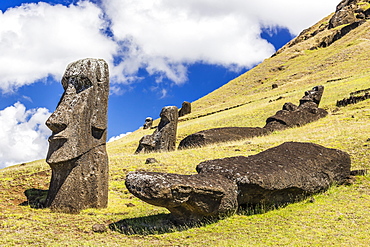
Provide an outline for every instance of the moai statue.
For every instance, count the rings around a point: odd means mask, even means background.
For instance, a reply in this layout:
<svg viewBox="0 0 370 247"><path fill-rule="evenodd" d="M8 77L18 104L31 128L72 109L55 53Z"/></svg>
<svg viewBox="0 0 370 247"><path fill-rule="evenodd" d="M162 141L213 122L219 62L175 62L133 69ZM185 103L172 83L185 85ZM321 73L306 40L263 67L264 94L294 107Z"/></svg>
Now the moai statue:
<svg viewBox="0 0 370 247"><path fill-rule="evenodd" d="M159 124L157 128L152 135L147 135L143 136L139 142L139 146L135 152L135 154L142 152L147 152L174 151L176 147L176 138L178 118L178 108L175 106L168 106L163 108L160 114L161 119Z"/></svg>
<svg viewBox="0 0 370 247"><path fill-rule="evenodd" d="M151 128L153 123L153 119L151 117L147 117L145 120L145 122L143 126L143 129L150 129Z"/></svg>
<svg viewBox="0 0 370 247"><path fill-rule="evenodd" d="M309 103L310 104L314 107L318 107L322 97L324 89L324 87L320 85L321 86L316 86L310 90L305 92L305 96L302 97L302 99L300 99L300 107L305 104ZM315 105L311 104L314 103Z"/></svg>
<svg viewBox="0 0 370 247"><path fill-rule="evenodd" d="M182 107L179 112L179 117L182 117L183 116L191 113L191 103L186 101L185 100L182 104Z"/></svg>
<svg viewBox="0 0 370 247"><path fill-rule="evenodd" d="M69 213L77 213L84 208L102 208L107 206L108 198L108 158L106 150L107 122L107 110L109 90L109 72L107 63L101 59L82 59L68 65L61 82L65 90L56 109L46 122L47 127L52 130L52 134L49 138L49 148L46 160L52 170L52 175L46 205L54 211Z"/></svg>

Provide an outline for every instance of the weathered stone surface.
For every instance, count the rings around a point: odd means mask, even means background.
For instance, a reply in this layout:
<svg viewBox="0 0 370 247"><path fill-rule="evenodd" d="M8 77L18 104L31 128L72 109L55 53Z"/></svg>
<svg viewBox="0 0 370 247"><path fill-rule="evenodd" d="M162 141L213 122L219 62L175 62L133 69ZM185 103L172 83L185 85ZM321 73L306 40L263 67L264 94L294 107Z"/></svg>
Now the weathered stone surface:
<svg viewBox="0 0 370 247"><path fill-rule="evenodd" d="M153 119L151 117L147 117L145 120L145 122L143 126L143 129L150 129L151 128L153 123Z"/></svg>
<svg viewBox="0 0 370 247"><path fill-rule="evenodd" d="M358 0L343 0L337 5L335 14L332 17L329 22L329 29L334 28L335 28L342 25L351 24L355 22L361 21L370 17L370 12L367 6L370 4L370 1Z"/></svg>
<svg viewBox="0 0 370 247"><path fill-rule="evenodd" d="M178 108L175 106L168 106L163 108L160 114L161 119L159 124L157 128L152 135L146 135L139 140L139 145L135 153L136 154L142 152L149 152L170 151L174 151L176 147L176 138L178 119Z"/></svg>
<svg viewBox="0 0 370 247"><path fill-rule="evenodd" d="M217 217L235 212L238 207L279 206L298 201L311 195L328 189L330 185L345 183L350 176L351 159L348 154L339 150L326 148L319 145L310 143L288 142L255 155L247 157L241 156L205 161L199 164L196 168L198 174L192 175L186 175L159 173L139 171L129 173L126 178L126 185L129 191L137 197L150 204L167 208L178 221L200 220L205 217Z"/></svg>
<svg viewBox="0 0 370 247"><path fill-rule="evenodd" d="M282 130L288 128L295 127L299 127L306 124L317 120L324 117L328 114L326 110L319 108L318 107L320 103L324 89L324 86L315 86L312 90L306 91L304 96L300 100L300 104L301 105L297 106L289 102L284 104L283 109L279 111L273 116L266 119L266 124L263 129L268 129L272 131L277 130Z"/></svg>
<svg viewBox="0 0 370 247"><path fill-rule="evenodd" d="M323 86L315 86L312 90L306 91L304 96L300 100L300 105L297 106L289 102L284 104L283 109L279 111L273 116L269 117L266 121L266 125L262 128L258 127L227 127L204 130L190 135L181 140L179 145L179 149L199 147L210 144L215 143L240 140L241 139L250 138L258 136L266 135L274 131L294 127L298 127L317 120L329 114L324 109L318 108L318 106L322 97L324 88Z"/></svg>
<svg viewBox="0 0 370 247"><path fill-rule="evenodd" d="M155 158L154 158L147 158L145 162L145 164L159 163L158 162Z"/></svg>
<svg viewBox="0 0 370 247"><path fill-rule="evenodd" d="M191 103L186 101L185 100L182 104L182 106L180 110L179 111L179 117L181 117L191 113Z"/></svg>
<svg viewBox="0 0 370 247"><path fill-rule="evenodd" d="M238 205L255 205L259 204L268 205L279 205L294 202L305 197L328 189L330 185L336 183L340 184L350 177L350 168L351 162L348 154L339 150L326 148L317 144L309 143L287 142L258 154L247 157L242 156L206 161L199 164L196 169L198 173L203 175L216 173L225 177L235 182L238 186L240 193L238 193Z"/></svg>
<svg viewBox="0 0 370 247"><path fill-rule="evenodd" d="M206 175L185 175L158 173L139 171L141 172L131 172L127 174L126 181L126 186L131 193L142 200L150 204L157 206L166 207L178 221L194 221L199 220L205 217L218 217L224 215L231 214L235 212L237 208L237 188L234 182L216 174Z"/></svg>
<svg viewBox="0 0 370 247"><path fill-rule="evenodd" d="M214 143L225 142L234 140L238 140L252 137L265 135L271 132L267 129L256 127L225 127L223 128L218 128L206 130L201 131L190 135L185 138L181 141L179 145L179 149L199 147L210 144Z"/></svg>
<svg viewBox="0 0 370 247"><path fill-rule="evenodd" d="M65 91L55 111L48 119L46 125L52 130L52 134L49 138L49 148L46 160L52 169L52 175L46 205L50 206L52 210L70 213L77 213L81 210L90 207L102 208L107 206L108 192L108 159L106 151L107 107L109 91L109 73L107 63L101 59L84 59L69 64L62 79L62 84Z"/></svg>

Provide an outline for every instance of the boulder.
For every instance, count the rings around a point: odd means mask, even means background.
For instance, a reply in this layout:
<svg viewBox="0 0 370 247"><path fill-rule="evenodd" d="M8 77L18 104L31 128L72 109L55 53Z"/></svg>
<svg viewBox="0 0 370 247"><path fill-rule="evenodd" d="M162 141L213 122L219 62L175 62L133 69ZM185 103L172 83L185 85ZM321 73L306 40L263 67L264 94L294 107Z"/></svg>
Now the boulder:
<svg viewBox="0 0 370 247"><path fill-rule="evenodd" d="M99 208L106 207L108 202L108 158L106 150L107 120L107 109L109 90L109 73L107 63L101 59L83 59L69 64L62 79L62 84L64 91L56 109L46 122L47 127L52 130L52 134L49 138L49 148L46 159L52 170L52 174L46 205L54 211L69 213L77 213L83 209L91 207Z"/></svg>
<svg viewBox="0 0 370 247"><path fill-rule="evenodd" d="M142 200L153 205L167 208L177 220L181 222L201 220L205 218L216 218L234 213L240 207L256 207L269 208L275 206L280 206L301 200L313 194L327 190L331 185L345 183L351 175L350 170L351 160L348 154L339 150L326 148L317 144L309 143L289 142L248 157L241 156L205 161L199 164L196 168L198 174L188 175L171 174L140 171L127 173L126 186L131 193Z"/></svg>
<svg viewBox="0 0 370 247"><path fill-rule="evenodd" d="M161 119L159 124L155 131L154 131L152 135L147 135L143 136L139 142L138 148L136 149L135 154L143 152L159 152L174 151L176 147L176 138L178 119L178 108L175 106L168 106L163 108L160 114Z"/></svg>

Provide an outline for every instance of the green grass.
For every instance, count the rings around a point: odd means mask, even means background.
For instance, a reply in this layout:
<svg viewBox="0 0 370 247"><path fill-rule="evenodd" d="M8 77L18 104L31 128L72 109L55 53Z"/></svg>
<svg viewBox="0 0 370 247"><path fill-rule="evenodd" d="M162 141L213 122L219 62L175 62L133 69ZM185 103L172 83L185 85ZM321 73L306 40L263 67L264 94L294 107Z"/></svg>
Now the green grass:
<svg viewBox="0 0 370 247"><path fill-rule="evenodd" d="M370 175L359 176L354 184L349 186L335 186L323 193L306 200L260 214L240 213L218 221L192 226L178 226L168 222L169 213L166 209L146 204L129 193L124 184L125 175L130 171L141 170L187 174L194 174L196 165L205 160L242 155L252 155L287 141L313 142L327 147L340 149L349 153L352 161L352 169L370 169L370 100L340 108L335 106L336 101L348 97L350 92L370 88L370 25L368 21L326 49L308 50L323 33L291 47L285 47L280 54L266 60L255 68L192 104L193 113L182 118L179 124L177 143L188 134L209 128L229 126L263 126L266 118L274 114L286 102L298 103L304 92L317 85L325 85L325 90L320 106L330 112L327 117L301 127L278 131L266 136L208 146L201 148L182 150L167 153L133 154L141 137L154 131L141 129L107 146L110 164L109 207L104 209L87 209L76 215L53 213L48 209L34 209L29 206L20 206L26 199L24 191L32 188L47 189L51 174L49 166L42 160L0 170L0 246L226 246L369 246L370 218ZM109 228L105 233L94 233L91 228L95 224L103 224ZM145 164L145 159L155 157L160 163ZM270 89L273 83L280 85L277 89ZM279 66L284 66L284 70L276 70ZM237 105L241 106L226 110Z"/></svg>

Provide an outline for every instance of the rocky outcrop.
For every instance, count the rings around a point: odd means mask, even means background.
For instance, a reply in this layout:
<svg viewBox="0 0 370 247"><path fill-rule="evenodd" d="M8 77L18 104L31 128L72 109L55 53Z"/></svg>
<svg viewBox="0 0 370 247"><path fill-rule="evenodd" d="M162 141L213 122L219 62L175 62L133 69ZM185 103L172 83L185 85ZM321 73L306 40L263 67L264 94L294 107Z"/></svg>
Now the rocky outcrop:
<svg viewBox="0 0 370 247"><path fill-rule="evenodd" d="M175 106L168 106L163 108L160 114L161 119L158 126L152 135L147 135L143 136L139 142L138 148L136 149L135 154L143 152L159 152L174 151L176 147L176 138L178 119L178 108Z"/></svg>
<svg viewBox="0 0 370 247"><path fill-rule="evenodd" d="M284 47L277 51L274 55L278 54L288 47L291 47L299 43L304 42L309 39L315 39L314 42L311 41L312 46L309 49L313 50L319 48L324 48L329 46L346 35L351 31L355 29L365 22L370 19L370 1L368 0L365 1L361 0L342 0L337 6L334 14L330 17L325 19L320 23L317 24L310 28L303 30L296 38L291 41Z"/></svg>
<svg viewBox="0 0 370 247"><path fill-rule="evenodd" d="M228 127L205 130L190 135L180 141L179 148L180 149L199 147L210 144L215 143L240 140L243 139L266 135L274 131L294 127L298 127L317 120L328 115L327 111L318 107L322 97L324 89L324 86L315 86L312 90L306 91L304 96L300 100L299 107L291 103L285 103L282 110L278 111L274 116L267 118L266 124L263 128L257 127Z"/></svg>
<svg viewBox="0 0 370 247"><path fill-rule="evenodd" d="M329 29L335 28L339 26L350 24L352 24L356 22L362 22L365 20L370 18L370 1L358 0L342 0L337 6L334 14L330 20L329 23Z"/></svg>
<svg viewBox="0 0 370 247"><path fill-rule="evenodd" d="M101 59L84 59L69 64L62 79L62 84L65 91L56 109L46 122L47 127L52 130L52 134L49 138L49 148L46 160L52 170L52 175L46 203L53 211L72 213L77 213L83 209L91 207L99 208L106 207L108 202L108 157L106 152L107 118L107 109L109 90L109 73L107 63Z"/></svg>
<svg viewBox="0 0 370 247"><path fill-rule="evenodd" d="M360 90L351 93L349 98L345 98L337 101L336 106L340 107L344 107L350 104L355 104L362 101L369 99L370 99L370 88L367 88L369 89ZM362 93L365 93L362 95L358 95Z"/></svg>
<svg viewBox="0 0 370 247"><path fill-rule="evenodd" d="M129 191L137 197L150 204L167 208L177 220L182 222L187 221L201 220L205 218L216 218L234 213L240 207L262 207L279 206L298 201L308 196L328 189L330 185L344 183L350 176L350 158L348 154L339 150L326 148L322 146L310 143L288 142L255 155L247 157L241 156L205 161L199 164L196 168L198 174L192 175L186 175L159 173L140 171L127 173L126 184Z"/></svg>

